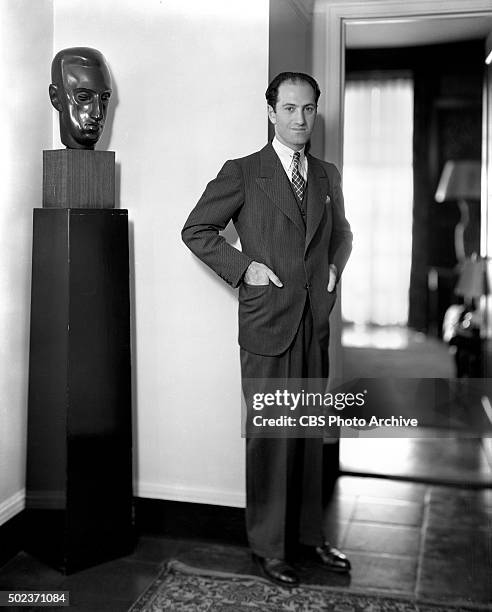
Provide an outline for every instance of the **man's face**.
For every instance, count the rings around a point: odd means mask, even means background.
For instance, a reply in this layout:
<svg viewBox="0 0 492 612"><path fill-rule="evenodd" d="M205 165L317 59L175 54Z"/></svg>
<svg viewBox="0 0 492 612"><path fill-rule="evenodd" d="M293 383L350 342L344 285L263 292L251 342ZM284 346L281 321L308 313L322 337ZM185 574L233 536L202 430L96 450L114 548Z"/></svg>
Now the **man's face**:
<svg viewBox="0 0 492 612"><path fill-rule="evenodd" d="M62 141L70 148L93 148L102 133L107 112L108 101L111 95L111 82L108 70L103 66L83 66L68 63L63 66L63 92L58 92L62 110L60 119L61 123Z"/></svg>
<svg viewBox="0 0 492 612"><path fill-rule="evenodd" d="M276 107L268 106L268 113L270 121L274 124L276 136L280 142L294 150L300 150L309 140L314 126L317 109L315 99L315 93L310 84L303 81L285 81L279 86Z"/></svg>

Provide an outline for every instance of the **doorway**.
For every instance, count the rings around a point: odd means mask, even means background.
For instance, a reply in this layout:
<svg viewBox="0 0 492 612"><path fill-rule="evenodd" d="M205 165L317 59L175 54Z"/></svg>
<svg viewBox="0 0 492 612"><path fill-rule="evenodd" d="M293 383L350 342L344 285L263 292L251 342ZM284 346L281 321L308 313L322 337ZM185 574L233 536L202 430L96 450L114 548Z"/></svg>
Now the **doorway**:
<svg viewBox="0 0 492 612"><path fill-rule="evenodd" d="M397 9L397 14L384 14L380 3L355 3L345 6L336 2L330 9L330 17L321 29L326 36L323 40L324 59L317 57L314 61L323 64L323 73L330 84L339 82L343 92L345 83L350 88L350 80L344 68L349 68L349 59L340 62L341 72L336 65L338 44L343 50L349 42L362 37L365 45L370 38L374 48L383 41L391 46L395 42L414 45L447 44L465 38L468 26L473 29L473 39L479 27L485 27L479 38L485 38L486 30L485 17L491 25L492 11L472 12L484 8L479 2L470 2L469 11L458 14L452 1L447 8L449 19L441 19L442 4L433 8L431 2L426 17L410 3ZM421 479L432 478L446 482L478 482L490 480L490 466L483 452L480 438L464 442L455 438L435 440L428 436L415 439L385 440L380 438L373 440L341 439L341 459L342 471ZM446 359L450 359L447 349L440 339L440 322L429 325L425 319L429 317L427 306L419 311L418 290L428 292L432 274L422 274L415 257L422 235L412 235L412 255L411 278L408 284L408 322L413 324L410 330L416 349L420 340L424 348L420 357L430 357L426 339L431 336L441 350L440 357L431 355L428 363L414 354L410 360L427 370L429 363L441 366ZM364 343L373 343L373 356L386 354L388 363L394 366L395 347L408 349L409 338L387 334L387 330L376 328L377 334L366 334L365 338L347 335L347 325L343 331L344 346L343 355L338 356L338 367L345 366L342 378L347 379L347 348L364 348ZM337 118L343 124L342 99L336 100L336 94L329 92L325 110L327 119L326 132L330 137L323 144L325 156L341 164L344 141L341 128L333 125ZM362 363L376 368L381 374L381 363L376 358L365 358ZM452 359L441 372L443 378L452 376L454 369ZM430 313L437 318L442 314L443 304L436 306L435 300L432 304L437 313ZM417 368L409 374L408 363L403 366L407 376L422 376ZM460 473L458 456L468 467ZM321 30L319 24L315 31L315 46ZM350 309L342 311L348 323ZM347 285L349 262L343 281ZM437 156L433 160L437 168L441 162ZM374 460L372 467L367 460L372 456ZM344 186L347 199L351 191ZM445 33L446 25L454 32ZM419 272L417 286L414 274ZM463 454L463 446L469 446L468 450ZM404 41L403 32L410 40ZM344 169L344 182L348 179ZM453 249L452 239L448 249ZM459 448L453 449L456 441ZM431 463L434 469L429 473Z"/></svg>

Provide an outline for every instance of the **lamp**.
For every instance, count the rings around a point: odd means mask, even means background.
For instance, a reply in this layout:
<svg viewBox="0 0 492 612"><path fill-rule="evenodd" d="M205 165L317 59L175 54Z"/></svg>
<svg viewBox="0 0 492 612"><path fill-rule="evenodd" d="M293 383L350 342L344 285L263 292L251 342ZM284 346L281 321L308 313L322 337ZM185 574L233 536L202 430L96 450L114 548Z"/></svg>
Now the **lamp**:
<svg viewBox="0 0 492 612"><path fill-rule="evenodd" d="M466 260L466 255L464 241L464 233L469 221L469 209L467 200L480 200L481 180L481 162L477 160L459 160L453 161L449 160L445 164L443 169L435 196L435 200L439 203L456 200L458 203L461 217L455 229L455 249L457 261L462 263Z"/></svg>

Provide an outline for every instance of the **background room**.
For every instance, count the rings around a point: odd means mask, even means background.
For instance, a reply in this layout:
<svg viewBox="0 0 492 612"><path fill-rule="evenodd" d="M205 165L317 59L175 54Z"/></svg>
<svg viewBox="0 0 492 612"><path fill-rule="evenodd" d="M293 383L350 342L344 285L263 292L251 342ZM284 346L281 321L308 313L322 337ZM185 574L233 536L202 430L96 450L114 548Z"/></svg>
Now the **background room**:
<svg viewBox="0 0 492 612"><path fill-rule="evenodd" d="M344 182L347 211L358 239L343 284L342 317L343 370L345 378L426 378L482 377L484 369L480 341L480 325L475 317L460 337L456 327L457 316L471 300L476 308L482 294L469 296L459 289L482 263L474 261L480 254L481 210L482 108L485 39L492 29L492 19L485 17L399 20L373 22L351 22L346 25L344 139ZM375 441L343 440L341 447L342 466L350 471L395 474L405 477L490 480L491 470L481 439L462 439L463 430L457 424L443 423L440 429L423 428L414 438ZM471 188L467 195L449 192L442 197L444 169L452 163L457 171L464 165ZM466 423L472 409L484 412L480 405L473 408L463 403L458 419ZM402 412L412 399L400 396Z"/></svg>

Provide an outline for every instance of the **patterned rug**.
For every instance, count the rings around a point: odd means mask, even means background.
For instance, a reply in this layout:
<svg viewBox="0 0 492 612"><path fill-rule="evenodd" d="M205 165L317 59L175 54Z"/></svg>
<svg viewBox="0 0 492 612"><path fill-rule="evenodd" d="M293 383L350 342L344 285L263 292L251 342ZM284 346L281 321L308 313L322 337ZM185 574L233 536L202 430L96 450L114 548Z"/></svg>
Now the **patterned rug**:
<svg viewBox="0 0 492 612"><path fill-rule="evenodd" d="M307 585L292 589L281 588L260 577L234 574L194 568L172 559L165 567L161 573L133 605L128 612L160 612L164 611L181 612L249 612L253 611L270 612L425 612L453 612L475 610L487 610L486 606L462 604L430 602L418 602L407 599L376 594L349 592L339 588Z"/></svg>

